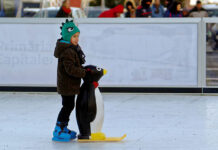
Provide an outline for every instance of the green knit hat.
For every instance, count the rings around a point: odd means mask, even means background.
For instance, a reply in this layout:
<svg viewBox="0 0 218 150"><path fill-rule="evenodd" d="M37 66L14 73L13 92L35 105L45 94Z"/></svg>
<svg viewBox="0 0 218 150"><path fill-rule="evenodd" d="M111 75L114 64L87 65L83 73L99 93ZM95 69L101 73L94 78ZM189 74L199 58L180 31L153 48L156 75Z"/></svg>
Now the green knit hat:
<svg viewBox="0 0 218 150"><path fill-rule="evenodd" d="M76 25L74 24L73 20L69 21L67 18L65 23L62 23L62 26L60 27L62 32L61 33L63 40L70 42L71 42L71 37L78 32L80 32L80 31Z"/></svg>

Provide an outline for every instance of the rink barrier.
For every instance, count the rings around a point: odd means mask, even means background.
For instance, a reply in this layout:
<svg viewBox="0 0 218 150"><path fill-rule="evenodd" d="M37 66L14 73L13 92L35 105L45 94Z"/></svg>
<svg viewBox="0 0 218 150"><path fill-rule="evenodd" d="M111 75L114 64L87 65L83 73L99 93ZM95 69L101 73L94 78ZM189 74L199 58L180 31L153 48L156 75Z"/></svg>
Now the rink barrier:
<svg viewBox="0 0 218 150"><path fill-rule="evenodd" d="M166 87L158 87L160 88L154 87L99 87L100 91L103 93L188 93L203 94L218 93L218 88L190 88ZM29 87L9 86L0 86L0 91L3 92L57 92L57 88L55 87Z"/></svg>
<svg viewBox="0 0 218 150"><path fill-rule="evenodd" d="M103 93L202 93L204 90L204 93L214 93L218 91L218 89L214 88L211 90L207 89L207 88L203 90L202 88L187 88L169 87L159 87L161 88L153 87L99 87L100 91ZM55 87L25 87L13 86L15 87L9 86L0 86L0 91L5 92L57 92L57 88Z"/></svg>
<svg viewBox="0 0 218 150"><path fill-rule="evenodd" d="M201 94L218 93L218 88L210 88L212 87L206 88L198 88L182 87L99 87L99 88L102 93L192 93ZM21 86L0 86L0 92L57 92L57 87L39 87Z"/></svg>
<svg viewBox="0 0 218 150"><path fill-rule="evenodd" d="M218 88L203 88L202 94L203 93L218 93Z"/></svg>
<svg viewBox="0 0 218 150"><path fill-rule="evenodd" d="M202 89L200 88L175 88L169 87L171 88L167 87L163 88L163 87L158 88L156 87L103 87L99 89L101 90L100 91L104 93L202 93Z"/></svg>
<svg viewBox="0 0 218 150"><path fill-rule="evenodd" d="M87 38L80 40L87 44L82 45L90 53L86 54L88 59L87 64L95 64L103 67L107 69L112 77L105 76L104 80L101 80L100 85L106 87L189 87L201 87L201 71L200 66L196 63L201 61L197 51L199 50L200 36L198 36L199 31L201 28L201 18L196 18L168 19L164 18L158 19L151 18L141 19L143 18L129 19L126 18L122 19L82 19L76 20L80 26L81 30L86 31L87 27L92 27L93 31L99 32L107 37L108 32L104 32L104 29L116 31L115 33L121 33L120 36L115 36L114 41L111 39L103 39L100 46L96 45L95 46L101 47L95 50L100 53L95 57L89 57L96 53L92 49L88 41L92 41L92 37L86 34L82 36ZM58 32L60 23L66 19L36 19L30 18L14 19L4 18L0 20L2 34L1 38L2 54L0 59L2 64L1 68L4 70L0 76L0 86L51 87L56 87L56 61L53 57L53 51L57 37L61 37ZM148 43L138 40L137 34L147 39L152 39L161 37L170 41L167 33L164 29L171 30L171 27L176 30L178 26L180 27L176 33L180 34L184 32L184 36L178 40L182 40L186 37L190 38L189 40L185 40L185 44L192 47L185 49L185 53L180 53L181 55L177 60L188 63L182 64L176 62L177 66L171 66L175 63L168 63L168 55L162 59L157 57L153 60L148 57L141 57L147 54L142 48L146 46L148 51L153 47L152 40ZM122 42L121 46L123 46L118 57L117 53L117 49L112 45L116 58L113 55L105 56L108 49L103 47L107 40L118 45L116 38L123 38L127 40L125 34L132 26L137 28L136 33L131 41L141 41L136 45L142 44L146 44L143 46L134 47L139 49L140 55L136 55L136 59L135 63L132 63L132 50L127 46L126 42ZM43 41L38 35L34 42L28 38L37 33L30 31L38 31L37 35L44 34L44 32L40 32L42 27L46 28L48 33L46 37ZM155 36L151 37L142 33L162 27L163 32L154 33ZM123 62L129 64L129 71L121 72L118 68L122 67ZM173 47L177 46L173 42L169 52L170 57L176 55L176 53ZM7 33L14 30L16 31L17 35L22 35L22 38L13 38L17 36L11 36ZM162 50L158 51L152 50L151 56L159 56ZM174 41L178 39L178 36L174 36L175 32L170 32ZM181 43L177 50L182 51L184 48ZM108 58L113 57L115 61L110 61L108 64ZM107 49L101 53L100 49ZM169 46L167 45L162 42L162 46ZM124 55L126 50L129 55ZM167 63L163 66L160 62ZM29 70L27 75L24 70ZM23 30L29 32L21 33ZM10 45L7 41L14 43ZM143 73L147 74L145 79ZM20 30L16 30L17 25ZM124 33L120 28L124 28ZM40 44L40 42L50 44ZM188 66L188 68L182 67L180 66ZM131 29L130 31L131 35L133 32ZM34 48L39 45L38 49ZM31 30L34 26L35 30ZM29 64L33 64L32 68ZM161 74L158 70L162 70ZM16 44L16 39L19 39ZM143 27L150 27L148 28L141 28ZM27 44L31 42L34 44ZM33 69L35 67L39 70ZM141 69L144 71L140 73ZM18 53L20 50L22 53ZM193 58L187 57L187 55ZM100 28L95 28L96 26Z"/></svg>
<svg viewBox="0 0 218 150"><path fill-rule="evenodd" d="M218 87L216 86L207 86L206 83L206 24L209 23L218 23L218 18L202 18L204 19L197 18L193 18L194 20L199 19L200 23L198 24L198 32L199 36L198 41L198 85L195 87L179 87L181 86L173 87L110 87L108 86L100 87L101 92L106 93L218 93ZM0 85L0 92L57 92L57 91L56 87L34 86L22 85L15 86L17 85ZM1 20L0 21L1 24L8 23L16 23L21 24L26 23L37 24L41 22L42 20L44 23L51 24L56 23L58 19L55 20L51 19L36 19L34 20L25 18L20 20L21 19L17 19L5 18ZM181 24L186 23L190 23L190 19L180 19L182 20L174 19L168 19L162 18L155 21L157 23L166 23L166 19L167 20L171 23L176 23ZM115 22L119 24L131 22L132 24L133 22L128 19L124 19L119 20L115 19L105 19L104 22L109 24ZM93 19L87 21L87 19L81 19L77 22L82 23L89 23L93 24L94 23L98 24L99 22L95 19L91 20ZM141 19L135 19L134 22L136 23L142 23ZM152 23L153 23L152 19L147 19L147 23L151 22ZM62 21L66 19L61 18L58 20Z"/></svg>

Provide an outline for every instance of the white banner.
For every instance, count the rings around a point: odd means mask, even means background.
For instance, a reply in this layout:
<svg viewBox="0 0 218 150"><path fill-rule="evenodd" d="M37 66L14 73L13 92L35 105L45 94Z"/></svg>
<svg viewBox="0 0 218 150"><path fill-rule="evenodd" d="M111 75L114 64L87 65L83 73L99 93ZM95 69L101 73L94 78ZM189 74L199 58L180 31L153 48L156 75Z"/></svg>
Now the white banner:
<svg viewBox="0 0 218 150"><path fill-rule="evenodd" d="M109 85L142 86L197 86L197 24L80 24L81 34L81 44L87 56L87 63L96 64L105 68L108 70L108 74L102 79L102 84Z"/></svg>
<svg viewBox="0 0 218 150"><path fill-rule="evenodd" d="M80 24L79 27L81 31L80 40L80 44L86 56L87 61L86 65L90 64L97 65L108 70L108 74L101 78L100 85L105 86L197 86L197 24ZM42 86L56 86L57 59L54 58L53 54L57 38L60 38L60 24L0 24L0 85L20 85L31 86L35 85Z"/></svg>

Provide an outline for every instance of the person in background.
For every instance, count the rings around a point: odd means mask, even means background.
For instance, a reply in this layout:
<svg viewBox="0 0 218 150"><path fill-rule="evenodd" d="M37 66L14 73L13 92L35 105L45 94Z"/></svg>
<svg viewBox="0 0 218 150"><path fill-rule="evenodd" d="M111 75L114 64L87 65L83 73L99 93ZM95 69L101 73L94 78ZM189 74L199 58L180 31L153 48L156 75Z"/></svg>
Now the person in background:
<svg viewBox="0 0 218 150"><path fill-rule="evenodd" d="M125 17L130 18L135 18L136 17L135 10L134 6L133 6L132 2L128 1L126 4L127 13L126 11L125 16Z"/></svg>
<svg viewBox="0 0 218 150"><path fill-rule="evenodd" d="M170 8L167 10L164 16L167 17L183 17L181 9L181 3L177 1L174 1Z"/></svg>
<svg viewBox="0 0 218 150"><path fill-rule="evenodd" d="M208 15L207 11L203 8L202 7L201 1L198 0L196 3L196 6L190 11L189 16L190 17L208 17Z"/></svg>
<svg viewBox="0 0 218 150"><path fill-rule="evenodd" d="M123 5L117 5L117 6L109 10L102 12L99 16L99 18L115 18L120 17L123 12L124 8Z"/></svg>
<svg viewBox="0 0 218 150"><path fill-rule="evenodd" d="M183 8L182 13L183 17L189 17L189 10L185 8Z"/></svg>
<svg viewBox="0 0 218 150"><path fill-rule="evenodd" d="M165 12L169 9L173 2L173 0L164 0L164 10Z"/></svg>
<svg viewBox="0 0 218 150"><path fill-rule="evenodd" d="M218 50L218 23L217 23L213 25L212 25L211 29L212 35L212 39L214 42L213 50Z"/></svg>
<svg viewBox="0 0 218 150"><path fill-rule="evenodd" d="M142 0L141 3L141 5L137 8L136 13L136 17L151 17L152 15L152 11L150 6L152 1L153 0Z"/></svg>
<svg viewBox="0 0 218 150"><path fill-rule="evenodd" d="M64 0L61 7L56 16L57 17L71 18L72 16L72 12L70 8L70 0Z"/></svg>
<svg viewBox="0 0 218 150"><path fill-rule="evenodd" d="M160 4L160 0L155 0L155 1L151 8L152 10L152 17L163 17L165 12L164 13L164 9L162 5Z"/></svg>

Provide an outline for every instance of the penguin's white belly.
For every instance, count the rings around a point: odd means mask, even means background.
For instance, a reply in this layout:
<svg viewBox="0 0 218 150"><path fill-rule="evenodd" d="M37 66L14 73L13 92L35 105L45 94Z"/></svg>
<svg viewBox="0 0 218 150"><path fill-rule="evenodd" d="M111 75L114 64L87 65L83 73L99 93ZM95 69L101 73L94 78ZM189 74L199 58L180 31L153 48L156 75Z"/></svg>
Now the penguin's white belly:
<svg viewBox="0 0 218 150"><path fill-rule="evenodd" d="M99 90L99 88L97 88L95 89L96 103L97 111L95 119L92 123L91 121L91 133L101 132L103 124L104 118L104 105L102 96Z"/></svg>

